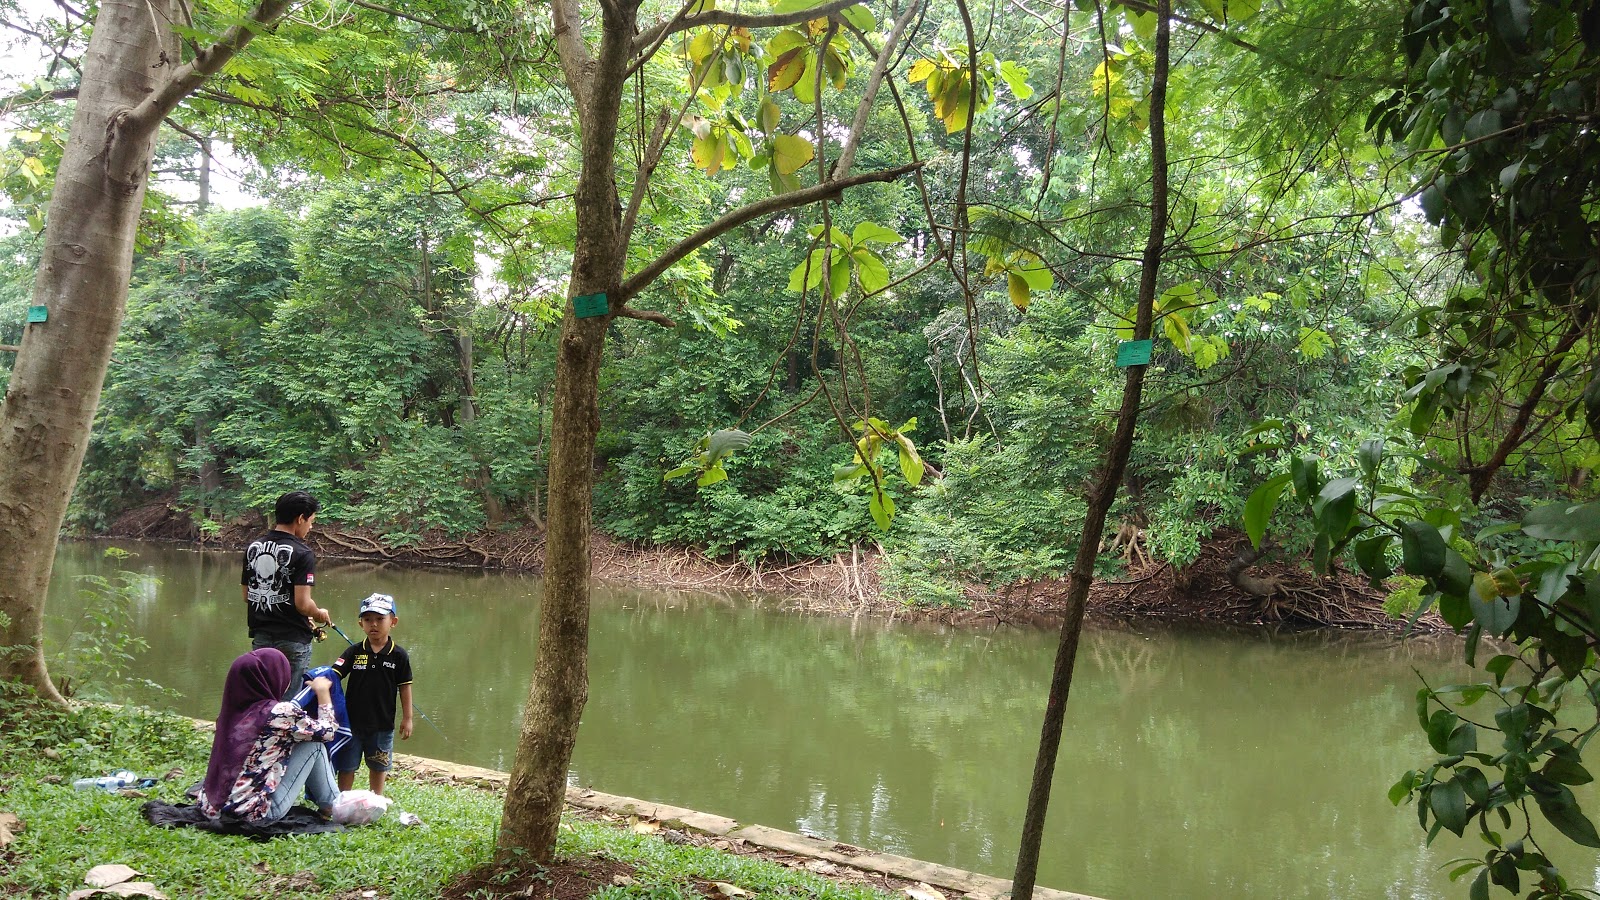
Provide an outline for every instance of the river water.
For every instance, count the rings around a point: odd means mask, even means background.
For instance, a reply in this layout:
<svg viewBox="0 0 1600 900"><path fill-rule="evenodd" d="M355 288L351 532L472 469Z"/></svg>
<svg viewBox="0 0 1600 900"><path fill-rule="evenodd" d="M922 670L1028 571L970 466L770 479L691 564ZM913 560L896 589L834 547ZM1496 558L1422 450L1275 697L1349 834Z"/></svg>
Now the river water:
<svg viewBox="0 0 1600 900"><path fill-rule="evenodd" d="M742 597L599 586L592 615L591 686L572 769L576 783L1009 878L1057 635L1033 630L974 630L799 616ZM1152 627L1090 630L1084 637L1058 766L1039 883L1107 898L1465 898L1466 884L1451 885L1439 868L1451 858L1482 855L1481 842L1445 834L1426 848L1411 808L1392 808L1384 794L1400 773L1431 758L1413 711L1419 674L1448 681L1459 674L1450 644L1363 634L1194 631ZM501 769L511 765L536 639L538 579L504 574L411 570L323 562L314 596L354 638L358 600L372 591L392 593L400 605L395 638L413 656L416 707L427 716L401 751ZM131 628L149 644L132 669L178 695L123 688L120 698L213 719L231 658L248 649L237 556L125 543L138 555L120 563L106 559L96 543L61 548L48 606L47 641L54 652L84 638L80 575L140 572ZM1595 887L1600 855L1570 850L1556 855L1575 887ZM335 636L316 647L315 663L331 662L343 642Z"/></svg>

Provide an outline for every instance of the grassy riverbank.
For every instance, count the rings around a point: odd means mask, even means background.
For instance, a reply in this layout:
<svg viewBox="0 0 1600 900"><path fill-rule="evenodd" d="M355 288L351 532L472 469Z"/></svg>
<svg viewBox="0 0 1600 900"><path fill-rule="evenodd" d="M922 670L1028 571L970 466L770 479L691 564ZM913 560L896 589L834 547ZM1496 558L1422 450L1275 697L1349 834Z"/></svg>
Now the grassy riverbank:
<svg viewBox="0 0 1600 900"><path fill-rule="evenodd" d="M165 830L148 825L140 816L141 797L72 789L71 781L124 768L162 780L144 794L179 803L184 789L204 773L210 734L197 731L188 720L140 710L87 707L65 712L39 708L0 693L0 823L14 813L22 827L8 843L0 832L0 897L57 898L84 887L84 874L101 863L129 865L168 897L251 898L265 896L343 900L371 897L398 900L447 897L494 899L508 894L569 900L601 895L608 900L695 898L815 897L819 900L882 900L884 895L864 887L842 884L759 859L689 844L677 844L615 824L570 817L557 844L562 863L544 870L489 869L502 800L497 793L397 775L388 792L399 808L418 814L426 827L401 827L393 813L375 825L335 834L290 837L263 843L183 829Z"/></svg>

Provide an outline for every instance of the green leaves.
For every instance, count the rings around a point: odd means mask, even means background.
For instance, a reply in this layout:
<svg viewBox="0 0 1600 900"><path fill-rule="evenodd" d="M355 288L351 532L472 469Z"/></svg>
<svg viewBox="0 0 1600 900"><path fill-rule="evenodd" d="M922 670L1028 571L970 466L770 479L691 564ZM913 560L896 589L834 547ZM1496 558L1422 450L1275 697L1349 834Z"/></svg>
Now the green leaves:
<svg viewBox="0 0 1600 900"><path fill-rule="evenodd" d="M1265 482L1252 492L1246 502L1243 519L1246 532L1253 546L1259 549L1268 524L1285 487L1291 482L1292 476L1288 474L1280 474Z"/></svg>
<svg viewBox="0 0 1600 900"><path fill-rule="evenodd" d="M1400 528L1404 568L1410 574L1425 578L1434 578L1443 572L1446 561L1446 546L1443 538L1437 528L1421 520L1411 520L1400 523Z"/></svg>
<svg viewBox="0 0 1600 900"><path fill-rule="evenodd" d="M813 239L821 239L821 243L807 255L807 260L791 271L787 286L790 292L801 293L815 288L823 283L826 270L830 295L836 299L847 294L853 273L863 293L870 295L885 289L892 282L887 264L870 246L901 243L903 238L890 229L870 222L862 222L848 236L837 228L831 229L824 239L822 225L814 226L809 230Z"/></svg>
<svg viewBox="0 0 1600 900"><path fill-rule="evenodd" d="M1579 542L1600 542L1600 501L1577 505L1562 503L1546 505L1531 510L1524 516L1522 530L1531 537L1544 540Z"/></svg>
<svg viewBox="0 0 1600 900"><path fill-rule="evenodd" d="M896 508L893 498L886 489L887 473L880 458L885 449L892 448L897 458L901 476L909 486L916 487L921 483L926 467L909 435L916 428L916 419L912 418L897 429L892 429L881 419L869 418L856 425L860 436L855 443L855 452L851 463L835 470L834 480L837 484L868 479L869 511L880 530L886 531L891 527Z"/></svg>
<svg viewBox="0 0 1600 900"><path fill-rule="evenodd" d="M737 451L748 447L753 436L738 429L723 429L705 434L693 447L689 459L663 475L663 481L669 481L697 473L696 483L698 487L707 487L727 479L727 473L723 466L723 461Z"/></svg>

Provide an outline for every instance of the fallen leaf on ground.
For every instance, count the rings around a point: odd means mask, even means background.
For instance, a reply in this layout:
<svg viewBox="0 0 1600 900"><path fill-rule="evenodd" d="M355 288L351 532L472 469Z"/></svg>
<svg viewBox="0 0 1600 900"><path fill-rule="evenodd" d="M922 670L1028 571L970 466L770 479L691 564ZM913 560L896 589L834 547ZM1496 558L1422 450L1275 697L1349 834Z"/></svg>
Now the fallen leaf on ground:
<svg viewBox="0 0 1600 900"><path fill-rule="evenodd" d="M97 887L79 890L68 895L68 900L85 900L89 898L102 896L123 897L147 897L156 900L168 900L167 896L149 882L124 882L106 887Z"/></svg>
<svg viewBox="0 0 1600 900"><path fill-rule="evenodd" d="M751 893L747 890L730 883L720 882L712 882L716 890L725 897L734 898L747 896Z"/></svg>
<svg viewBox="0 0 1600 900"><path fill-rule="evenodd" d="M945 896L939 891L925 882L920 882L916 885L904 888L904 893L914 900L946 900Z"/></svg>
<svg viewBox="0 0 1600 900"><path fill-rule="evenodd" d="M120 897L141 897L154 898L154 900L168 900L167 895L157 889L152 882L122 882L102 889L98 892Z"/></svg>
<svg viewBox="0 0 1600 900"><path fill-rule="evenodd" d="M251 870L257 874L263 875L270 874L271 869L268 863L264 861L259 861L250 866Z"/></svg>
<svg viewBox="0 0 1600 900"><path fill-rule="evenodd" d="M62 784L65 780L63 776L54 774L44 776L40 779L41 783L50 784Z"/></svg>
<svg viewBox="0 0 1600 900"><path fill-rule="evenodd" d="M185 773L183 767L174 767L166 772L161 776L161 780L168 781L181 776Z"/></svg>
<svg viewBox="0 0 1600 900"><path fill-rule="evenodd" d="M42 753L47 759L56 760L60 759L60 752L54 748L45 748Z"/></svg>
<svg viewBox="0 0 1600 900"><path fill-rule="evenodd" d="M812 872L820 874L831 874L837 871L838 866L828 861L814 859L804 864L804 868ZM935 900L935 898L916 898L916 900ZM936 900L945 900L942 896Z"/></svg>
<svg viewBox="0 0 1600 900"><path fill-rule="evenodd" d="M612 883L614 886L625 887L633 884L635 879L630 876L621 874L613 875Z"/></svg>
<svg viewBox="0 0 1600 900"><path fill-rule="evenodd" d="M643 834L658 834L661 830L661 826L659 822L644 820L634 821L631 827L632 832Z"/></svg>
<svg viewBox="0 0 1600 900"><path fill-rule="evenodd" d="M85 875L84 882L93 887L102 888L128 881L141 873L125 865L117 864L105 864L94 867Z"/></svg>

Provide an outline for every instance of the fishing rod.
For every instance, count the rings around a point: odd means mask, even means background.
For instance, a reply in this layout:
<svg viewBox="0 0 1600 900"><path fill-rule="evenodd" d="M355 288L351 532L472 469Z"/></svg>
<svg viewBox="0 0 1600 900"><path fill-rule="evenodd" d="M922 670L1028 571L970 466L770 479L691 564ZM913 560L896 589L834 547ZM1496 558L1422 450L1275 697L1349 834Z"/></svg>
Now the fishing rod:
<svg viewBox="0 0 1600 900"><path fill-rule="evenodd" d="M425 713L413 704L413 711L432 727L447 743L454 747L453 742ZM354 646L358 643L354 641L337 626L330 618L327 624L342 638L346 641L349 646Z"/></svg>

